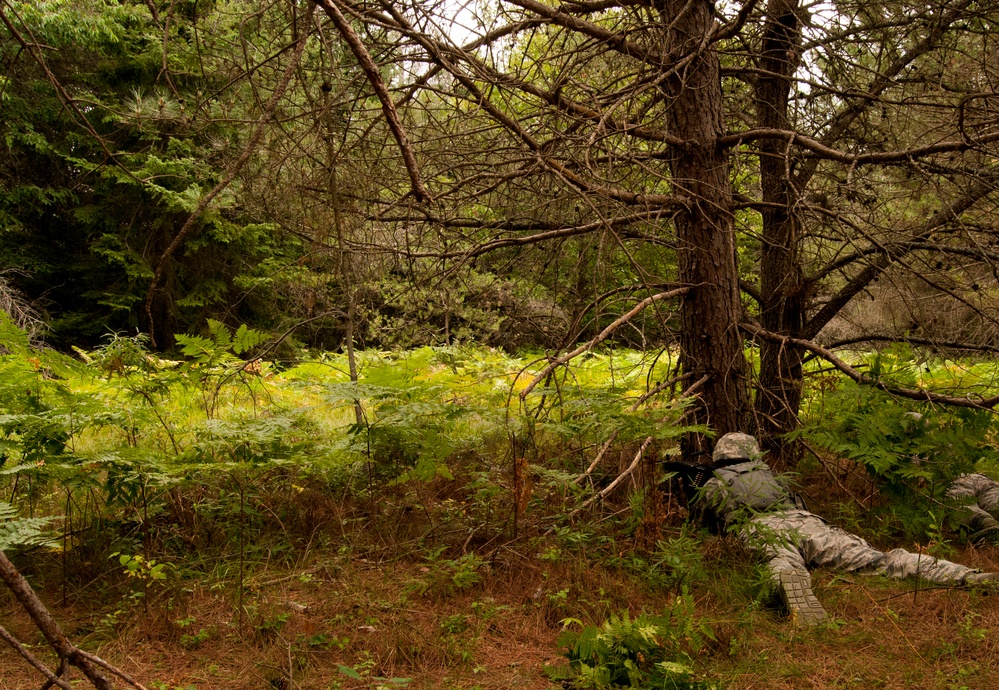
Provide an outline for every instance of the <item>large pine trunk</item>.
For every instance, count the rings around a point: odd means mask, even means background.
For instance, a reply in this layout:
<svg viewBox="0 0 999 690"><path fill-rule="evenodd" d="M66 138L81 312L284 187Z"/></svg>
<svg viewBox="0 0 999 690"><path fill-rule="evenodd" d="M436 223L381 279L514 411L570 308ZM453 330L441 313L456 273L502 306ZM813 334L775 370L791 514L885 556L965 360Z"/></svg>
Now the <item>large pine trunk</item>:
<svg viewBox="0 0 999 690"><path fill-rule="evenodd" d="M710 0L665 0L661 6L666 64L688 62L665 82L663 87L669 103L666 125L671 133L685 141L685 145L672 147L670 164L675 193L688 197L688 206L676 216L679 281L692 288L681 303L681 364L688 387L703 380L691 413L693 422L710 426L718 435L746 429L746 367L739 325L741 310L736 262L728 152L717 147L717 139L725 133L719 59L714 47L704 45L716 22ZM686 458L704 461L711 444L701 435L690 435L682 446Z"/></svg>

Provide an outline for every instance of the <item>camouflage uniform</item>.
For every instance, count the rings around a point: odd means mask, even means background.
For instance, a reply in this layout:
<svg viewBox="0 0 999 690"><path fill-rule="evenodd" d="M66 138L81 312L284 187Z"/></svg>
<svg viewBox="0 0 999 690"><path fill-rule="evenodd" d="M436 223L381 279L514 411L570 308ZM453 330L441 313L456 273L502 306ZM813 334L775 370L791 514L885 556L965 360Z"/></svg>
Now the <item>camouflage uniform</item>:
<svg viewBox="0 0 999 690"><path fill-rule="evenodd" d="M952 483L947 493L948 497L954 499L974 499L971 503L965 507L970 513L966 520L966 524L974 531L973 538L979 538L999 532L999 483L982 474L967 474L959 477Z"/></svg>
<svg viewBox="0 0 999 690"><path fill-rule="evenodd" d="M743 459L748 461L714 470L714 477L704 484L704 501L728 525L738 521L739 513L743 513L746 521L737 531L750 547L767 558L771 578L778 587L794 619L805 626L826 620L826 613L812 592L808 567L831 567L848 571L873 570L894 578L921 577L934 583L958 585L988 580L996 577L961 565L922 554L914 554L899 548L885 553L874 548L863 539L828 524L820 517L795 505L790 493L778 483L769 467L759 459L760 451L754 438L745 434L727 434L718 441L713 458L715 463ZM999 485L995 485L996 506L999 506Z"/></svg>

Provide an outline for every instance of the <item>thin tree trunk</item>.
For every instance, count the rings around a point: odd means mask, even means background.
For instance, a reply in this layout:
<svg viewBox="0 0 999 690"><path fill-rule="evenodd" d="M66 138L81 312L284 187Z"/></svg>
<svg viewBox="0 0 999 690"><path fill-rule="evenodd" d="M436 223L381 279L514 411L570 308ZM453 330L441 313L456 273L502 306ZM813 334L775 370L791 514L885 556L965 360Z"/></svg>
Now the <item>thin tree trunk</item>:
<svg viewBox="0 0 999 690"><path fill-rule="evenodd" d="M346 346L348 361L348 369L351 382L357 383L358 379L358 372L355 353L354 338L356 308L355 307L356 301L354 291L351 284L347 284L347 291L348 307L346 329ZM364 426L364 414L362 404L360 399L355 399L354 403L355 421L358 427Z"/></svg>
<svg viewBox="0 0 999 690"><path fill-rule="evenodd" d="M763 235L760 276L761 302L760 322L766 330L796 338L800 337L805 317L804 280L799 255L802 222L795 209L797 193L792 181L792 169L785 142L778 140L760 141L760 169L763 205ZM802 390L802 350L784 343L762 340L759 380L755 407L762 445L774 459L791 466L797 460L795 448L782 436L796 428ZM793 75L798 63L798 0L770 0L767 9L756 89L757 124L761 128L790 129L788 107Z"/></svg>
<svg viewBox="0 0 999 690"><path fill-rule="evenodd" d="M672 146L670 165L675 191L692 199L691 203L675 217L680 283L691 288L681 303L681 367L689 382L707 378L691 413L693 423L709 425L718 435L746 429L745 357L738 327L741 311L736 263L728 153L715 144L724 133L722 95L718 54L707 40L715 24L712 3L707 0L664 0L661 7L665 33L665 47L668 65L693 54L686 66L663 85L670 104L666 118L669 132L686 143ZM703 435L689 435L682 444L684 456L703 461L711 446Z"/></svg>
<svg viewBox="0 0 999 690"><path fill-rule="evenodd" d="M348 372L352 383L358 383L358 373L355 350L356 295L353 285L353 268L352 253L346 242L340 205L341 201L336 167L333 163L336 153L330 144L329 150L331 169L330 168L329 186L331 195L333 216L337 239L338 267L343 289L347 300L347 307L345 329L345 345L348 361ZM363 407L360 399L354 399L355 422L359 428L365 424Z"/></svg>

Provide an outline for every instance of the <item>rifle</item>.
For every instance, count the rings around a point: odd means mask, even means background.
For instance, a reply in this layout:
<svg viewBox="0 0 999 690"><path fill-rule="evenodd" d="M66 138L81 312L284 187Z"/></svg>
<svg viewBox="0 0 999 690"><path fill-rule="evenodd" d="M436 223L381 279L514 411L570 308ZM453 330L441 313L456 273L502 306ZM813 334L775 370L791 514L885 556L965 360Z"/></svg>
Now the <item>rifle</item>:
<svg viewBox="0 0 999 690"><path fill-rule="evenodd" d="M714 469L724 465L713 463L702 463L680 460L664 460L661 465L666 471L675 473L676 478L680 479L688 513L687 519L705 526L713 533L721 533L720 522L711 510L708 510L702 501L697 501L699 491L713 475Z"/></svg>
<svg viewBox="0 0 999 690"><path fill-rule="evenodd" d="M679 460L666 460L661 463L664 470L674 473L681 481L688 504L694 499L697 490L704 486L705 482L713 476L714 464L708 464Z"/></svg>
<svg viewBox="0 0 999 690"><path fill-rule="evenodd" d="M746 462L746 459L726 459L707 463L702 463L679 460L670 460L662 461L662 466L666 471L673 472L681 479L688 504L693 501L697 492L713 475L714 471L721 468Z"/></svg>
<svg viewBox="0 0 999 690"><path fill-rule="evenodd" d="M735 458L706 463L701 463L678 460L668 460L662 462L663 468L674 473L681 479L688 508L693 508L698 492L713 475L715 471L722 468L747 462L748 460ZM809 509L800 493L793 493L785 490L787 500L790 501L789 507L794 507L803 510ZM702 521L711 526L710 506L700 505L697 510L691 510L691 514L698 513Z"/></svg>

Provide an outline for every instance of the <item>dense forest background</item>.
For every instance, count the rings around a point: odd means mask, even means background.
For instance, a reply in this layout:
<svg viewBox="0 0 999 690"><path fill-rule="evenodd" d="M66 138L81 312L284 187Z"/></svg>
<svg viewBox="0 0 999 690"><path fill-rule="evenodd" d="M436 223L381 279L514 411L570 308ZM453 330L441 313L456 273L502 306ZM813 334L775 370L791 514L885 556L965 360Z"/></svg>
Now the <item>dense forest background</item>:
<svg viewBox="0 0 999 690"><path fill-rule="evenodd" d="M741 4L703 0L144 0L0 0L0 311L0 490L0 544L41 591L83 611L80 635L118 651L172 644L178 680L202 674L203 687L248 687L242 659L206 672L233 645L255 644L268 665L251 673L274 687L398 687L415 674L422 687L547 687L548 678L593 688L653 682L639 659L665 659L657 683L795 685L795 641L764 617L765 579L733 538L696 535L661 458L705 462L715 437L732 430L751 432L816 506L885 548L907 540L923 550L995 568L994 546L968 546L947 483L963 471L999 472L996 353L999 349L999 5L989 0L910 2L748 0ZM841 687L855 642L892 638L909 669L887 668L873 650L855 676L923 687L963 687L999 670L999 652L985 644L999 617L970 593L915 593L904 615L935 634L898 638L893 595L847 594L831 575L823 582L852 621L874 602L861 631L828 630L804 661L815 687ZM593 641L599 627L632 656L607 651L589 676L539 672L561 629ZM499 641L515 636L538 669L528 673ZM135 663L153 678L168 655ZM289 613L280 597L310 600ZM344 605L322 597L333 586Z"/></svg>
<svg viewBox="0 0 999 690"><path fill-rule="evenodd" d="M852 344L903 341L940 350L992 350L996 347L994 206L996 125L994 8L983 3L805 5L777 0L740 6L643 2L342 4L338 3L23 3L3 7L3 176L0 244L5 284L21 318L45 324L45 341L61 347L98 345L109 333L149 333L154 349L172 348L175 334L203 330L207 318L288 335L283 348L383 348L466 342L558 352L598 336L612 323L611 341L653 351L679 345L684 388L704 378L697 416L720 432L751 426L779 451L778 435L793 430L801 396L802 359ZM742 337L759 353L759 367L746 366Z"/></svg>

